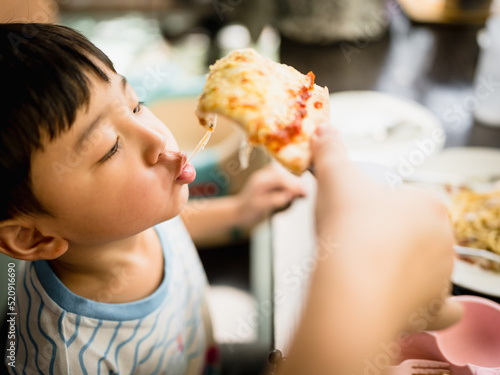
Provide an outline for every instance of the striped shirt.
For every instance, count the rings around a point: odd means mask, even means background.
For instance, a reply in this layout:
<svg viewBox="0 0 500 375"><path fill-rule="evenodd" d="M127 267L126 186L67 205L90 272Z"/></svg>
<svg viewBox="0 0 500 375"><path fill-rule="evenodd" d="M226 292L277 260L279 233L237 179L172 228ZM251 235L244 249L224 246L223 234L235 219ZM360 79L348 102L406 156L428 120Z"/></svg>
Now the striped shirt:
<svg viewBox="0 0 500 375"><path fill-rule="evenodd" d="M193 374L214 373L213 369L207 371L205 364L208 349L214 351L210 330L209 316L206 312L204 300L207 284L205 274L195 248L181 220L179 216L155 227L160 239L164 257L164 279L156 291L148 297L135 302L114 304L99 302L83 298L73 293L63 285L45 260L25 263L24 269L19 271L17 283L17 299L15 343L15 367L7 366L11 374L145 374ZM110 284L109 292L121 286Z"/></svg>

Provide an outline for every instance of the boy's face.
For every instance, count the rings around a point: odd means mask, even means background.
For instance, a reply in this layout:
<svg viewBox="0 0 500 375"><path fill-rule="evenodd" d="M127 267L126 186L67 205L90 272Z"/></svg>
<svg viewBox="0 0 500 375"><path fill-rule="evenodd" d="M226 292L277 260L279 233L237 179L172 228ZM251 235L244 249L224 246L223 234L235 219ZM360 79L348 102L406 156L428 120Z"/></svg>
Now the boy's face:
<svg viewBox="0 0 500 375"><path fill-rule="evenodd" d="M90 74L91 88L91 98L88 108L82 107L77 113L76 121L69 131L65 132L52 141L45 140L43 150L34 153L31 166L31 175L34 193L41 203L52 215L38 218L42 235L56 234L75 244L87 245L100 244L128 237L179 214L188 198L187 184L195 179L195 171L191 164L183 167L187 156L179 151L176 141L168 128L145 107L139 103L135 92L120 75L105 69L111 80L110 84Z"/></svg>

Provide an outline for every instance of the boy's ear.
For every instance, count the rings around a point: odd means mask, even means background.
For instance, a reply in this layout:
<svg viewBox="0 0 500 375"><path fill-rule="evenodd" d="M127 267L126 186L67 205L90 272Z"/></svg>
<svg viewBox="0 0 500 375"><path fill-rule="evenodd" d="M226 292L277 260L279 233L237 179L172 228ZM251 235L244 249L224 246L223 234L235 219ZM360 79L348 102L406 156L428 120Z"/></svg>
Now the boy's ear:
<svg viewBox="0 0 500 375"><path fill-rule="evenodd" d="M11 219L0 222L0 252L17 259L24 260L54 259L65 253L68 248L68 242L61 237L45 236L37 229L33 222L28 220L16 219Z"/></svg>

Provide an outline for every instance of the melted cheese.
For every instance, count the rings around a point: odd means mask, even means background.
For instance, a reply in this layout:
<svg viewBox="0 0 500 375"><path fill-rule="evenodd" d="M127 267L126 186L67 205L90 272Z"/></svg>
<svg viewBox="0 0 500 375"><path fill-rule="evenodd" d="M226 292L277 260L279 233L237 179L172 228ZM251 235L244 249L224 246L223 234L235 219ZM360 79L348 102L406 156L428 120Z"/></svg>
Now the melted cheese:
<svg viewBox="0 0 500 375"><path fill-rule="evenodd" d="M249 165L250 156L253 149L253 147L248 143L247 139L243 139L240 146L239 153L239 158L240 168L243 170L247 169Z"/></svg>
<svg viewBox="0 0 500 375"><path fill-rule="evenodd" d="M206 126L208 126L208 130L207 131L203 137L197 145L191 154L188 158L186 162L187 163L200 151L204 149L209 140L211 136L211 135L215 129L217 121L217 116L213 116L212 115L210 123Z"/></svg>

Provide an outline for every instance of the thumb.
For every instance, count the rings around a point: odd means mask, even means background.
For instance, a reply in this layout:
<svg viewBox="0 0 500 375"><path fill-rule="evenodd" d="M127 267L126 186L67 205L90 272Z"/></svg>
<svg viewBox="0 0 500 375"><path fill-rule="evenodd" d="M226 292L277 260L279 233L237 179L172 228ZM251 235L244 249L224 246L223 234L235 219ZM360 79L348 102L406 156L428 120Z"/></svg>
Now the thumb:
<svg viewBox="0 0 500 375"><path fill-rule="evenodd" d="M359 179L359 171L355 167L348 159L346 149L341 139L339 132L329 124L323 124L318 127L313 135L311 140L312 158L312 170L319 184L318 191L321 196L321 190L328 191L338 190L343 186L348 186Z"/></svg>
<svg viewBox="0 0 500 375"><path fill-rule="evenodd" d="M446 299L443 305L433 321L429 323L427 330L438 330L445 329L450 327L456 323L462 318L464 310L463 305L458 301L450 299Z"/></svg>
<svg viewBox="0 0 500 375"><path fill-rule="evenodd" d="M315 174L319 172L321 174L326 169L331 169L332 166L341 162L347 162L347 154L344 146L341 140L339 132L332 125L325 123L318 126L311 139L312 157L312 162L314 166Z"/></svg>

